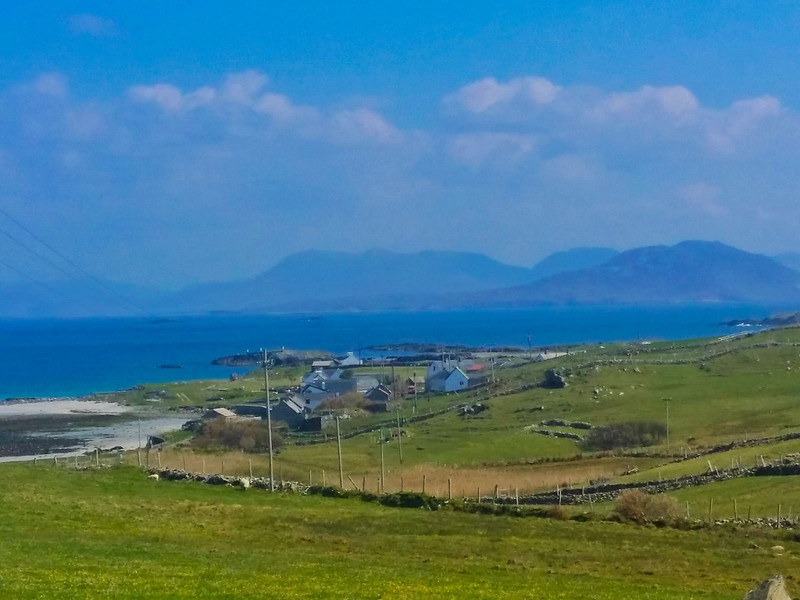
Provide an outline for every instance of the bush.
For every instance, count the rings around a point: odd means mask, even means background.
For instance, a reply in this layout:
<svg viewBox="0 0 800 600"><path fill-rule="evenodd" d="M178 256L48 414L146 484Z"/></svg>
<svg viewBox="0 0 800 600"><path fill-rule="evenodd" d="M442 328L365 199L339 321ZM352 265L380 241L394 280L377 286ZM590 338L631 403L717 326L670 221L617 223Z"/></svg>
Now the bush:
<svg viewBox="0 0 800 600"><path fill-rule="evenodd" d="M570 514L569 510L565 507L561 505L552 505L547 511L547 517L558 520L567 520L570 518Z"/></svg>
<svg viewBox="0 0 800 600"><path fill-rule="evenodd" d="M318 410L330 410L359 409L366 410L372 402L357 392L349 392L342 395L325 399L320 404Z"/></svg>
<svg viewBox="0 0 800 600"><path fill-rule="evenodd" d="M237 420L216 419L203 422L198 434L191 443L196 447L204 449L223 449L242 450L246 452L258 452L269 451L269 429L266 421L253 419ZM273 425L272 438L273 451L279 449L283 444L283 439Z"/></svg>
<svg viewBox="0 0 800 600"><path fill-rule="evenodd" d="M680 510L675 499L662 494L654 495L647 494L639 490L626 490L617 498L614 512L622 519L642 524L673 525L681 520Z"/></svg>
<svg viewBox="0 0 800 600"><path fill-rule="evenodd" d="M595 428L590 431L583 444L584 448L588 450L611 450L617 448L625 448L641 446L651 446L659 443L666 438L666 428L663 423L651 421L636 421L609 425Z"/></svg>

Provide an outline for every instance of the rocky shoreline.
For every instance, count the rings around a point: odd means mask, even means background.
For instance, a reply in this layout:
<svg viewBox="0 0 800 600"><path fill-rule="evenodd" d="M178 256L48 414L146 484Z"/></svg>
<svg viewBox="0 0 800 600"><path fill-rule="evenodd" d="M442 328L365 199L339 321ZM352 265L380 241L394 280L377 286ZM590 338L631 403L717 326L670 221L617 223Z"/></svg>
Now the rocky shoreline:
<svg viewBox="0 0 800 600"><path fill-rule="evenodd" d="M800 325L800 311L793 311L795 312L777 313L762 319L736 319L724 322L723 324L730 327L784 327Z"/></svg>

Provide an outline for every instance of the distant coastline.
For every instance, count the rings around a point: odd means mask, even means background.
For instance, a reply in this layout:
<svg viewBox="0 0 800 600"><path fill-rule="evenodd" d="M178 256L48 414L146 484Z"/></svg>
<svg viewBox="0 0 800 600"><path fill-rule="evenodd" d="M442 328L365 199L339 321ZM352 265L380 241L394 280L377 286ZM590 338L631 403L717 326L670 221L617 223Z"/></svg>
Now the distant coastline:
<svg viewBox="0 0 800 600"><path fill-rule="evenodd" d="M363 348L378 353L391 349L407 352L460 346L493 350L514 347L545 347L639 339L680 339L730 334L729 321L743 322L742 316L758 317L795 311L797 306L728 304L695 305L533 307L529 308L415 312L393 312L323 315L308 319L270 315L184 317L159 325L137 319L44 320L0 321L0 355L4 356L0 398L74 398L129 388L138 384L185 380L222 379L251 370L253 365L212 365L213 358L260 353L262 348L322 349L338 355ZM182 365L180 370L157 368L169 364Z"/></svg>

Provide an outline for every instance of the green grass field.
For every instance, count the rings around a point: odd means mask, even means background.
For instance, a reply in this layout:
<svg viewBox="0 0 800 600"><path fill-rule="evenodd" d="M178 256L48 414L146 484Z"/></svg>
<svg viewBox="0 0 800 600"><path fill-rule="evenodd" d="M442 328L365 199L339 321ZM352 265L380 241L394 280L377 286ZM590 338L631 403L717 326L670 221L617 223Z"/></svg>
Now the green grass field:
<svg viewBox="0 0 800 600"><path fill-rule="evenodd" d="M769 437L800 431L800 346L800 328L789 328L729 339L586 346L561 359L497 370L498 383L457 395L422 396L399 403L399 412L379 413L340 421L342 432L365 431L342 442L344 470L360 485L365 478L370 489L376 489L380 465L379 427L388 443L383 444L387 489L412 489L420 490L424 476L431 485L427 490L442 493L450 479L455 493L470 496L497 486L506 490L537 491L558 485L584 485L596 478L631 480L655 479L706 472L709 460L717 468L729 467L733 460L750 466L763 455L767 461L800 450L798 441L744 448L674 464L667 456L666 444L617 452L610 456L584 452L577 442L530 433L527 428L553 418L601 425L634 420L665 421L669 403L670 453L675 457L729 441ZM323 434L291 437L276 460L281 478L320 482L324 469L329 483L338 480L338 460L333 426ZM223 460L227 472L247 473L252 462L258 474L264 474L265 457L227 453L202 458L185 447L163 453L164 464L182 468L184 462L196 471L204 460L209 471ZM508 395L497 395L542 380L547 368L559 368L569 374L567 388L557 390L538 388ZM231 382L195 382L176 385L169 392L197 398L230 386ZM461 417L454 411L436 415L424 421L406 422L407 418L480 401L491 408L477 417ZM288 383L299 379L300 370L276 370L273 380ZM232 383L246 386L251 397L264 393L257 377ZM396 434L398 413L402 420L402 465ZM626 477L622 474L634 467L640 472ZM296 446L297 440L323 442Z"/></svg>
<svg viewBox="0 0 800 600"><path fill-rule="evenodd" d="M773 572L784 572L794 593L800 545L789 533L722 529L688 531L649 528L608 522L583 522L467 514L454 512L388 508L354 499L335 499L278 494L185 482L152 481L134 467L79 471L50 466L3 465L4 486L0 492L0 554L4 567L0 582L1 598L554 598L735 599ZM787 550L777 557L769 549L779 543Z"/></svg>
<svg viewBox="0 0 800 600"><path fill-rule="evenodd" d="M738 526L687 531L593 521L584 522L388 508L354 499L331 499L219 488L193 483L153 481L131 466L83 471L39 465L0 466L7 481L0 494L0 552L6 566L0 581L0 597L27 598L73 597L400 598L438 597L501 598L740 598L747 589L776 571L784 573L795 595L799 534ZM706 472L709 462L719 470L739 461L745 466L800 452L800 440L780 441L674 462L682 454L737 440L773 437L800 430L800 329L795 327L728 339L589 346L561 359L497 370L497 384L457 395L422 396L401 402L397 411L342 420L342 432L362 432L342 442L345 485L377 490L382 447L387 490L421 490L424 480L428 494L463 496L524 493L604 479L618 481L666 478ZM695 518L706 518L711 500L715 518L732 518L734 498L740 515L774 517L779 503L785 516L800 514L800 477L791 476L739 479L670 493ZM555 418L601 425L638 420L665 421L669 405L670 444L604 453L585 452L578 442L531 433L542 420ZM338 484L338 456L332 427L321 434L293 436L276 457L276 476L298 480ZM263 383L257 375L234 382L206 381L144 386L119 396L130 404L149 404L146 392L163 389L168 393L157 406L206 405L206 397L222 396L228 405L263 396ZM182 433L160 455L163 465L197 471L267 475L267 457L239 452L196 452ZM510 394L522 386L541 381L547 368L563 369L570 385L557 391L540 388ZM445 408L481 401L491 408L478 416L463 417ZM275 386L297 383L301 370L276 370L270 380ZM397 415L402 419L402 464L397 436ZM609 515L613 506L596 504L597 515ZM787 549L780 556L769 549L778 543ZM429 414L430 418L409 423L408 417ZM137 463L136 453L125 457L128 465Z"/></svg>

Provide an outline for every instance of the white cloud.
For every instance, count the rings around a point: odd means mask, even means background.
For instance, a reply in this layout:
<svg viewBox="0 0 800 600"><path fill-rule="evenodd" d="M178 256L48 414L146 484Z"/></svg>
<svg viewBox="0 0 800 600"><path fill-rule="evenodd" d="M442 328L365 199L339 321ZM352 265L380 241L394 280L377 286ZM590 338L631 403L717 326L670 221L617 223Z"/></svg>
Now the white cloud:
<svg viewBox="0 0 800 600"><path fill-rule="evenodd" d="M477 132L475 133L466 133L453 136L446 142L449 155L458 162L474 168L480 167L490 160L496 164L504 166L512 166L517 164L526 156L536 149L536 137L528 134L489 132Z"/></svg>
<svg viewBox="0 0 800 600"><path fill-rule="evenodd" d="M618 151L623 148L647 148L648 152L682 146L693 151L729 154L734 153L748 137L756 136L763 125L783 114L782 106L776 98L767 96L739 100L724 108L705 107L693 92L684 86L662 86L644 85L632 91L604 92L598 89L580 85L563 87L541 77L520 77L502 83L492 78L485 78L464 86L443 98L442 107L452 127L462 130L458 134L493 132L507 135L537 132L542 144L559 144L558 151L575 150L606 146Z"/></svg>
<svg viewBox="0 0 800 600"><path fill-rule="evenodd" d="M46 73L39 76L30 83L18 87L17 90L23 93L31 91L41 95L57 98L62 98L68 95L68 86L66 78L62 75L58 73Z"/></svg>
<svg viewBox="0 0 800 600"><path fill-rule="evenodd" d="M525 261L545 247L610 243L624 246L685 236L747 241L749 248L795 239L794 225L800 218L794 192L800 185L800 115L771 96L741 99L721 107L705 106L689 88L648 86L607 91L580 85L560 86L543 78L482 79L447 96L427 132L400 128L370 100L350 97L335 105L298 102L258 71L246 71L185 90L171 81L132 86L114 98L84 100L71 94L66 80L55 72L0 91L0 197L18 198L17 210L58 211L64 235L55 242L66 247L79 237L96 240L99 254L127 274L141 268L141 257L115 250L110 237L141 248L142 256L177 282L248 275L263 268L263 256L251 250L266 239L277 256L309 246L381 245L381 240L396 240L412 249L430 246L430 238L454 248L470 248ZM442 235L440 215L457 213L459 226ZM418 226L387 231L387 224L400 222L415 213ZM326 227L304 227L325 214ZM769 219L770 227L753 228L758 219ZM355 227L360 233L351 240L341 236ZM178 252L178 248L195 247L199 255Z"/></svg>
<svg viewBox="0 0 800 600"><path fill-rule="evenodd" d="M146 86L134 86L129 89L129 95L135 102L156 104L168 112L189 112L197 109L234 107L250 111L256 116L269 117L270 121L261 125L272 125L284 131L293 131L307 139L318 139L340 144L374 143L384 145L393 145L402 142L405 135L382 115L373 109L364 107L330 111L310 106L294 104L288 96L267 90L268 77L256 71L248 71L227 76L220 88L205 86L187 94L171 84L162 83Z"/></svg>
<svg viewBox="0 0 800 600"><path fill-rule="evenodd" d="M506 83L500 83L494 78L489 77L465 86L445 98L443 102L447 109L454 112L463 112L471 114L480 114L497 110L502 110L513 104L531 107L536 107L552 103L556 98L561 88L544 78L532 76L513 79Z"/></svg>
<svg viewBox="0 0 800 600"><path fill-rule="evenodd" d="M275 93L265 93L257 102L254 107L256 111L269 116L277 123L281 125L302 124L316 123L320 121L321 115L319 111L313 107L294 104L287 96Z"/></svg>
<svg viewBox="0 0 800 600"><path fill-rule="evenodd" d="M73 33L81 35L84 34L96 37L113 37L119 34L118 26L113 20L93 14L84 13L70 16L67 20L67 26Z"/></svg>
<svg viewBox="0 0 800 600"><path fill-rule="evenodd" d="M721 192L720 187L703 182L697 182L684 186L678 190L678 194L681 199L691 210L699 212L712 217L723 217L728 215L728 211L718 200Z"/></svg>
<svg viewBox="0 0 800 600"><path fill-rule="evenodd" d="M248 106L252 106L256 98L268 83L268 77L260 72L253 70L232 74L227 77L221 89L221 98L228 102Z"/></svg>
<svg viewBox="0 0 800 600"><path fill-rule="evenodd" d="M727 111L719 111L710 115L706 130L706 139L709 147L714 150L725 153L733 153L739 140L757 132L759 125L764 121L781 116L782 108L779 100L771 96L762 96L756 98L741 100L733 103Z"/></svg>
<svg viewBox="0 0 800 600"><path fill-rule="evenodd" d="M176 87L169 84L160 83L148 86L134 86L130 88L129 93L133 99L142 102L153 102L168 110L178 110L186 108L184 94Z"/></svg>
<svg viewBox="0 0 800 600"><path fill-rule="evenodd" d="M353 110L343 110L335 112L331 117L329 123L331 139L346 143L375 142L381 144L393 145L401 142L403 137L400 131L388 122L383 116L371 109L362 108Z"/></svg>
<svg viewBox="0 0 800 600"><path fill-rule="evenodd" d="M606 115L619 115L625 117L637 117L655 115L666 115L679 118L696 113L701 106L693 93L683 86L677 86L657 87L646 85L633 92L611 93L598 109L602 113Z"/></svg>
<svg viewBox="0 0 800 600"><path fill-rule="evenodd" d="M585 183L591 183L596 181L600 176L601 170L594 160L588 157L576 154L563 154L543 161L542 166L543 172L546 176L566 182Z"/></svg>

